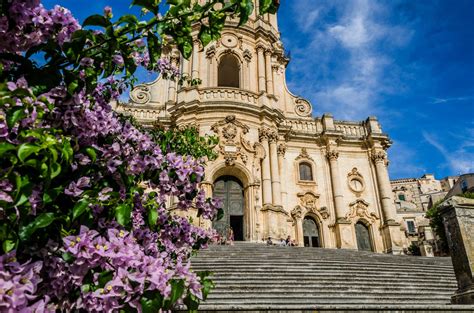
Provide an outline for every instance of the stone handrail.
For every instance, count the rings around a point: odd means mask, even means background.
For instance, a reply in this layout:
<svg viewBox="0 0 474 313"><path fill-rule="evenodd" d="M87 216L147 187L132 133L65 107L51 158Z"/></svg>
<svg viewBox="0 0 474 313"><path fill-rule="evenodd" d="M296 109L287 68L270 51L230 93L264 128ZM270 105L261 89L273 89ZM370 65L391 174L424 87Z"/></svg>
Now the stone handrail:
<svg viewBox="0 0 474 313"><path fill-rule="evenodd" d="M140 107L136 105L130 104L121 104L117 106L116 111L120 113L122 113L126 115L130 115L136 118L137 120L142 121L155 121L159 118L161 110L157 108L150 108Z"/></svg>
<svg viewBox="0 0 474 313"><path fill-rule="evenodd" d="M342 122L336 122L335 125L335 129L338 131L342 132L345 136L352 137L362 137L367 135L367 132L364 126L360 123L354 123L346 122L340 123Z"/></svg>
<svg viewBox="0 0 474 313"><path fill-rule="evenodd" d="M283 122L284 127L285 126L291 128L291 130L295 132L306 133L314 134L323 132L322 131L322 125L321 125L317 123L313 120L294 119L288 119Z"/></svg>
<svg viewBox="0 0 474 313"><path fill-rule="evenodd" d="M256 105L258 102L259 95L253 92L239 89L235 88L225 87L213 87L209 88L198 89L198 91L201 102L212 101L232 101L243 102Z"/></svg>

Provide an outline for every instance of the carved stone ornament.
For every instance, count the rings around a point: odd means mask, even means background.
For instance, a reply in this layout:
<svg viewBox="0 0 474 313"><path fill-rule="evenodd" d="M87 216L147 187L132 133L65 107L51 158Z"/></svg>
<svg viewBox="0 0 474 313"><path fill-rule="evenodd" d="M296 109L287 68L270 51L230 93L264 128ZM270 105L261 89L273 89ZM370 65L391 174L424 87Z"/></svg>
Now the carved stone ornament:
<svg viewBox="0 0 474 313"><path fill-rule="evenodd" d="M302 160L309 160L313 161L313 160L307 151L307 150L304 146L302 149L301 147L301 151L300 153L296 158L295 160L297 161Z"/></svg>
<svg viewBox="0 0 474 313"><path fill-rule="evenodd" d="M206 58L210 59L214 57L216 53L216 47L213 45L209 47L206 51Z"/></svg>
<svg viewBox="0 0 474 313"><path fill-rule="evenodd" d="M387 155L385 151L381 150L377 151L375 151L371 153L371 157L374 163L378 163L382 162L385 164L387 164Z"/></svg>
<svg viewBox="0 0 474 313"><path fill-rule="evenodd" d="M239 43L239 38L233 34L229 33L225 33L227 34L223 34L220 41L221 41L221 44L227 48L236 48Z"/></svg>
<svg viewBox="0 0 474 313"><path fill-rule="evenodd" d="M278 136L278 135L277 131L267 127L263 127L259 129L259 137L260 141L266 140L272 142L277 140Z"/></svg>
<svg viewBox="0 0 474 313"><path fill-rule="evenodd" d="M356 194L357 197L360 197L362 193L365 189L365 182L363 177L360 173L356 167L355 167L348 173L347 178L347 183L349 188L352 192Z"/></svg>
<svg viewBox="0 0 474 313"><path fill-rule="evenodd" d="M301 219L303 215L303 211L302 207L298 205L299 206L297 206L292 210L290 214L291 214L291 215L295 220L297 219Z"/></svg>
<svg viewBox="0 0 474 313"><path fill-rule="evenodd" d="M287 147L286 146L283 142L282 144L279 144L277 148L277 154L284 157L284 156L286 152Z"/></svg>
<svg viewBox="0 0 474 313"><path fill-rule="evenodd" d="M326 154L327 159L331 161L337 160L339 156L339 152L337 150L333 149L329 150L328 150Z"/></svg>
<svg viewBox="0 0 474 313"><path fill-rule="evenodd" d="M150 87L145 85L139 85L132 89L130 93L130 97L133 102L137 104L146 104L151 100L151 96Z"/></svg>
<svg viewBox="0 0 474 313"><path fill-rule="evenodd" d="M375 222L379 218L375 213L371 212L370 214L368 208L369 204L365 200L361 199L357 199L357 200L349 204L350 209L348 214L346 215L346 219L351 220L361 219L360 218L364 219L371 224Z"/></svg>
<svg viewBox="0 0 474 313"><path fill-rule="evenodd" d="M327 219L329 216L329 212L327 208L325 207L319 207L319 194L315 193L311 191L306 191L308 192L298 193L297 195L300 201L300 206L306 209L305 215L307 213L319 214L323 219Z"/></svg>
<svg viewBox="0 0 474 313"><path fill-rule="evenodd" d="M250 62L252 58L252 54L250 50L249 49L245 49L243 52L243 56L246 61L249 62Z"/></svg>
<svg viewBox="0 0 474 313"><path fill-rule="evenodd" d="M223 157L227 166L234 166L237 159L240 158L243 164L247 164L249 158L248 154L252 154L257 158L264 157L260 148L255 144L253 145L245 139L245 134L247 134L249 130L248 126L237 120L234 115L228 115L226 118L212 125L210 129L220 137L218 148L219 152Z"/></svg>
<svg viewBox="0 0 474 313"><path fill-rule="evenodd" d="M312 107L310 103L306 100L302 98L299 98L295 100L295 112L298 116L305 117L310 116L312 112Z"/></svg>

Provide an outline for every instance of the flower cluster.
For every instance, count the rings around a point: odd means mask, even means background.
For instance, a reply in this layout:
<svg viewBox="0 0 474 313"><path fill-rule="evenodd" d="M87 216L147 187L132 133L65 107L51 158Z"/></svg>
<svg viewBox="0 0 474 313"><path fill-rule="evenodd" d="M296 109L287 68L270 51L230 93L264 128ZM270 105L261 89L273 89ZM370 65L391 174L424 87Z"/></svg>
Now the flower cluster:
<svg viewBox="0 0 474 313"><path fill-rule="evenodd" d="M154 301L156 308L172 308L172 302L203 298L201 278L190 270L189 258L193 250L205 247L212 236L210 232L195 226L188 219L173 214L169 205L174 201L173 208L185 210L195 207L203 218L212 219L220 205L218 201L207 198L199 187L204 175L204 158L184 155L162 148L153 135L142 129L131 120L114 112L110 103L117 100L126 88L126 79L113 77L120 72L112 71L107 78L101 79L103 61L92 55L79 56L74 54L73 61L60 59L65 64L70 64L57 84L46 90L30 84L28 72L23 76L15 72L15 80L0 82L0 146L0 243L0 311L52 311L57 310L116 311L120 309L140 311L145 300ZM51 10L45 9L38 0L8 1L7 14L0 15L0 52L25 56L27 50L53 40L59 43L53 49L62 57L74 52L61 50L80 27L69 11L58 6ZM139 39L130 44L137 49L130 49L134 62L172 78L179 75L179 70L165 58L152 65L144 42ZM112 51L109 61L115 68L124 69L128 55L122 51ZM103 18L112 19L112 8L105 8ZM9 65L10 60L0 59L2 65ZM25 70L19 66L15 71Z"/></svg>
<svg viewBox="0 0 474 313"><path fill-rule="evenodd" d="M10 1L9 16L0 16L0 52L8 52L18 54L33 47L52 39L56 39L60 46L65 42L70 40L72 33L81 28L78 22L72 15L70 11L60 6L56 6L50 10L45 9L39 0L28 0L24 1Z"/></svg>
<svg viewBox="0 0 474 313"><path fill-rule="evenodd" d="M40 300L35 303L29 303L32 298L34 300L38 285L41 281L40 273L42 266L42 261L28 262L21 264L17 261L15 251L13 251L4 255L0 255L0 311L4 312L9 311L20 311L28 308L31 311L37 310L40 311L44 310L45 300Z"/></svg>

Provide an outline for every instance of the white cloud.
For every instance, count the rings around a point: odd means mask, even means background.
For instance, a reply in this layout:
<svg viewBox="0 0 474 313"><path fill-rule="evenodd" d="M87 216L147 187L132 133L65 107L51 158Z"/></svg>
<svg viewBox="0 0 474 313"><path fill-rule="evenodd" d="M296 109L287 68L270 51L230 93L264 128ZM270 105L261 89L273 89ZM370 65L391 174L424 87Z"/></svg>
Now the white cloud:
<svg viewBox="0 0 474 313"><path fill-rule="evenodd" d="M474 138L468 135L465 140L460 142L458 147L454 149L449 149L439 142L439 141L432 133L423 132L423 136L426 141L434 147L442 154L446 161L449 167L454 174L462 174L467 173L474 172L474 151L470 151L469 148L474 146ZM472 129L468 129L467 135L474 132Z"/></svg>
<svg viewBox="0 0 474 313"><path fill-rule="evenodd" d="M394 92L397 88L390 84L399 83L390 81L389 75L385 75L388 67L396 67L392 63L389 56L379 49L380 40L385 40L394 45L405 44L410 32L402 27L382 22L388 9L373 1L361 0L352 1L330 1L326 2L304 1L295 1L293 5L295 11L299 12L301 21L297 24L301 31L307 35L308 42L306 47L298 47L298 60L292 60L292 69L300 75L288 84L298 93L312 101L317 113L332 112L337 119L363 119L370 115L376 115L383 111L377 105L381 94L385 92ZM316 70L320 78L316 84L308 86L307 81L311 80ZM335 16L325 21L323 16ZM399 39L403 37L405 41Z"/></svg>
<svg viewBox="0 0 474 313"><path fill-rule="evenodd" d="M462 96L464 97L459 97L441 98L432 98L432 101L429 103L436 104L451 102L465 101L473 99L474 97L470 96Z"/></svg>

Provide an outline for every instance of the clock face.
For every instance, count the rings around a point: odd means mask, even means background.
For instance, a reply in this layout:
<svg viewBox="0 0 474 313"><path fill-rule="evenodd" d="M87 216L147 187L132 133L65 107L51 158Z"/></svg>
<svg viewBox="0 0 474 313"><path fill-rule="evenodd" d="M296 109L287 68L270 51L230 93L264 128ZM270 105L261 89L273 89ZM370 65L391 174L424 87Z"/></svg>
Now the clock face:
<svg viewBox="0 0 474 313"><path fill-rule="evenodd" d="M350 181L350 185L353 190L359 192L363 190L363 185L361 181L357 179L353 179Z"/></svg>

